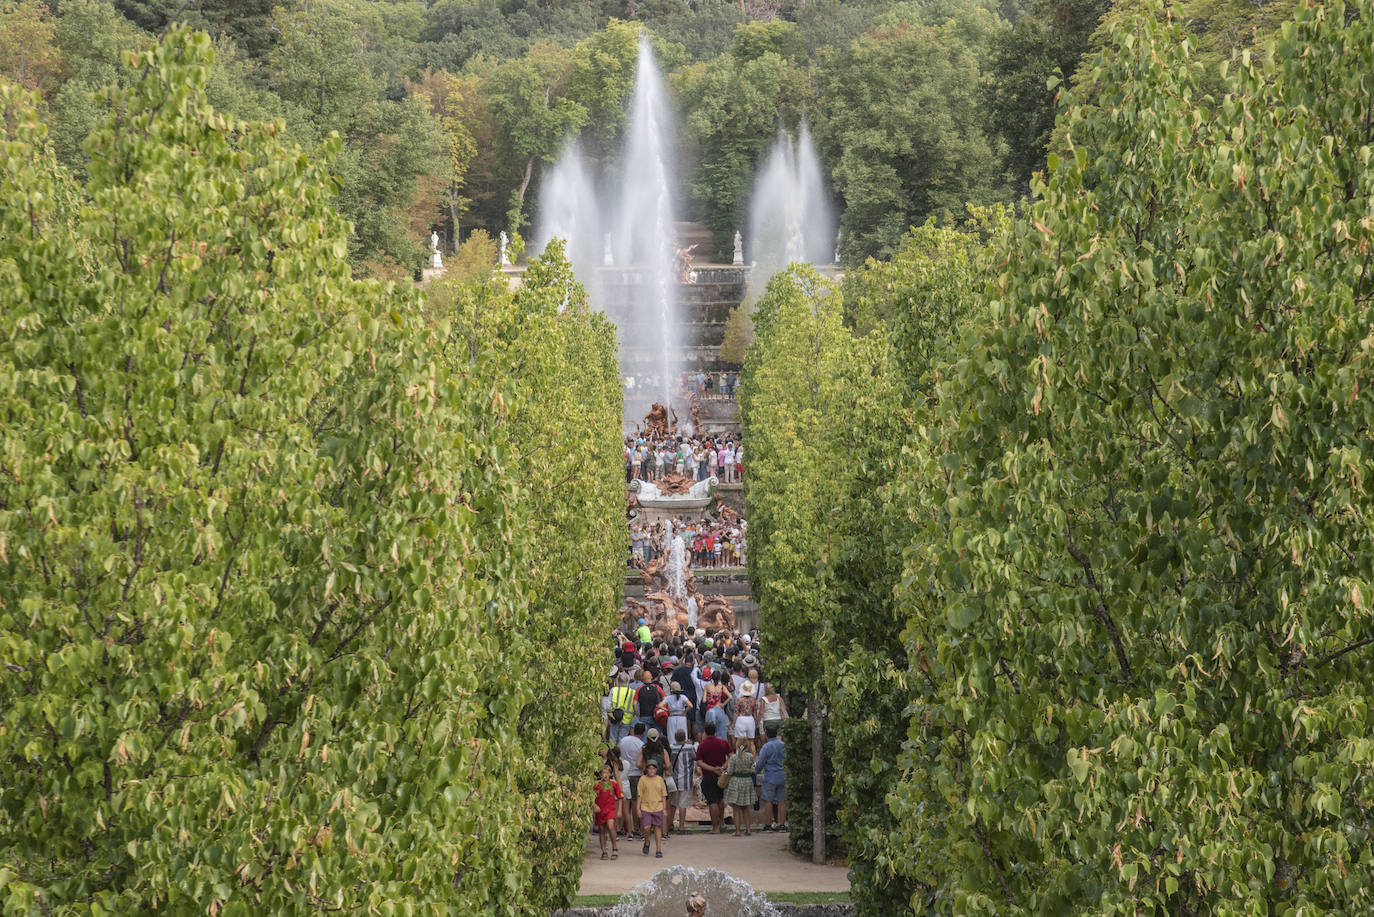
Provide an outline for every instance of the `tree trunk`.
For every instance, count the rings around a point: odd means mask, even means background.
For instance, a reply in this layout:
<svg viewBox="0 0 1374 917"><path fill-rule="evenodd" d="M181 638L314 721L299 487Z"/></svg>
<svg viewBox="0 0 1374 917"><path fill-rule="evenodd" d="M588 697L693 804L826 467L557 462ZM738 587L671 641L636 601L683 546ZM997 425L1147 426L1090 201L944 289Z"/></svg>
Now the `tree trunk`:
<svg viewBox="0 0 1374 917"><path fill-rule="evenodd" d="M524 170L523 179L518 190L518 197L521 203L523 204L527 190L532 178L533 169L536 157L531 155L528 159Z"/></svg>
<svg viewBox="0 0 1374 917"><path fill-rule="evenodd" d="M459 246L459 220L460 212L456 198L457 194L454 192L449 195L448 204L448 208L452 226L451 245L452 251L456 256Z"/></svg>
<svg viewBox="0 0 1374 917"><path fill-rule="evenodd" d="M811 726L813 855L813 863L824 864L826 859L826 849L825 794L823 740L824 731L822 707L816 698L812 698L809 702L808 716Z"/></svg>

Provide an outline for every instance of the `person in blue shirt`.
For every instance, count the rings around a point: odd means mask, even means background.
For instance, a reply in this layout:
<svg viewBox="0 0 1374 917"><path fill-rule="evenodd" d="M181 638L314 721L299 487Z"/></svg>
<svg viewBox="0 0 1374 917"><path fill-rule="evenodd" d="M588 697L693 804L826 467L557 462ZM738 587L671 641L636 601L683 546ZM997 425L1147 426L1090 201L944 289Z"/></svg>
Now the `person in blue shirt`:
<svg viewBox="0 0 1374 917"><path fill-rule="evenodd" d="M770 805L773 817L771 822L763 827L764 831L787 831L783 762L785 752L784 743L779 737L779 729L775 723L764 728L767 740L763 746L754 765L754 773L762 774L761 793L761 802Z"/></svg>

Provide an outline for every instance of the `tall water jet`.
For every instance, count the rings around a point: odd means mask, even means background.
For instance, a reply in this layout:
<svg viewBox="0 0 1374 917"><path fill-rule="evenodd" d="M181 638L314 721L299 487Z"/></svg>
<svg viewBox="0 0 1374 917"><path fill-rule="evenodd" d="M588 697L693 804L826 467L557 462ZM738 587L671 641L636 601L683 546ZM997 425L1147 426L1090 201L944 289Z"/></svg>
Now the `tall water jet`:
<svg viewBox="0 0 1374 917"><path fill-rule="evenodd" d="M659 390L644 395L658 395L668 404L681 363L674 265L674 203L670 184L671 166L669 139L673 134L670 104L646 34L640 38L635 88L629 118L616 227L611 240L616 264L634 271L638 281L631 312L622 325L625 349L653 351Z"/></svg>
<svg viewBox="0 0 1374 917"><path fill-rule="evenodd" d="M542 252L552 239L561 238L565 241L567 255L577 277L588 289L590 295L596 300L597 266L600 262L602 239L602 220L596 186L586 167L579 142L570 136L552 169L545 176L540 189L539 208L533 251Z"/></svg>
<svg viewBox="0 0 1374 917"><path fill-rule="evenodd" d="M750 239L753 249L749 256L755 265L750 282L751 299L757 295L773 274L794 262L820 264L829 263L836 231L833 210L826 190L822 167L807 125L803 120L795 142L781 130L756 179L750 201Z"/></svg>

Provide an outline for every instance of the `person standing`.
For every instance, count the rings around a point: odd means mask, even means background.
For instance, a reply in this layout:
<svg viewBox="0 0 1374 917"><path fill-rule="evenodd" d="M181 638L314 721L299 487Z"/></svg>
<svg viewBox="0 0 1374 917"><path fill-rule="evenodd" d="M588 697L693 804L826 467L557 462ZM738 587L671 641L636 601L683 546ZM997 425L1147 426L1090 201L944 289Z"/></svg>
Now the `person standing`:
<svg viewBox="0 0 1374 917"><path fill-rule="evenodd" d="M763 827L764 831L787 831L784 768L785 744L779 736L779 726L775 723L765 726L766 741L754 766L754 772L762 777L761 798L771 809L771 821Z"/></svg>
<svg viewBox="0 0 1374 917"><path fill-rule="evenodd" d="M667 790L665 782L658 772L658 763L656 759L646 763L646 771L639 782L636 804L637 814L644 831L643 855L649 855L649 839L651 832L655 843L657 858L662 858L661 840L666 817Z"/></svg>
<svg viewBox="0 0 1374 917"><path fill-rule="evenodd" d="M725 770L730 776L723 800L732 807L734 823L734 835L740 837L742 825L744 835L751 835L751 821L753 807L758 800L757 791L753 781L755 760L751 750L751 740L744 737L738 737L735 742L735 751L727 763Z"/></svg>
<svg viewBox="0 0 1374 917"><path fill-rule="evenodd" d="M733 734L737 741L746 740L751 750L756 746L758 706L756 696L756 685L746 679L739 685L739 694L735 704L735 714L733 722Z"/></svg>
<svg viewBox="0 0 1374 917"><path fill-rule="evenodd" d="M673 735L671 772L678 788L670 802L677 812L679 833L687 833L687 812L693 803L695 794L696 745L688 740L687 732L679 729ZM669 816L671 820L672 812L670 808Z"/></svg>
<svg viewBox="0 0 1374 917"><path fill-rule="evenodd" d="M623 797L623 792L619 782L615 780L613 768L608 764L603 764L600 774L600 778L594 786L595 795L593 804L595 825L599 833L602 861L611 858L618 858L618 846L614 828L620 802ZM607 843L609 839L610 851L608 856Z"/></svg>
<svg viewBox="0 0 1374 917"><path fill-rule="evenodd" d="M787 718L788 714L785 702L781 695L777 692L775 683L770 682L764 687L761 700L760 718L765 731L771 726L779 731L783 719Z"/></svg>
<svg viewBox="0 0 1374 917"><path fill-rule="evenodd" d="M635 806L638 784L642 775L638 764L644 743L645 727L641 724L635 724L633 733L622 739L619 745L621 760L622 786L623 795L622 802L625 808L626 829L632 836L640 831L635 815Z"/></svg>
<svg viewBox="0 0 1374 917"><path fill-rule="evenodd" d="M680 665L673 670L672 679L681 689L682 696L690 703L689 712L686 717L688 737L694 741L696 737L696 730L695 725L697 718L695 709L698 703L698 674L696 667L694 654L689 649L683 656Z"/></svg>
<svg viewBox="0 0 1374 917"><path fill-rule="evenodd" d="M730 755L730 744L722 738L716 736L716 725L708 721L704 728L706 735L697 746L696 759L702 793L708 807L712 826L711 834L723 833L724 803L724 793L718 785L718 778L723 772Z"/></svg>
<svg viewBox="0 0 1374 917"><path fill-rule="evenodd" d="M668 736L675 736L679 730L686 732L688 728L689 714L695 706L685 694L682 684L674 679L670 684L670 692L666 699L669 714L664 733Z"/></svg>
<svg viewBox="0 0 1374 917"><path fill-rule="evenodd" d="M655 706L663 699L663 691L658 685L654 683L655 675L652 667L646 664L640 673L641 683L636 692L636 725L643 725L646 730L656 726L654 715Z"/></svg>
<svg viewBox="0 0 1374 917"><path fill-rule="evenodd" d="M613 746L619 746L620 740L630 734L634 712L634 691L630 684L630 679L627 673L622 671L617 675L615 685L610 689L609 700L607 740Z"/></svg>

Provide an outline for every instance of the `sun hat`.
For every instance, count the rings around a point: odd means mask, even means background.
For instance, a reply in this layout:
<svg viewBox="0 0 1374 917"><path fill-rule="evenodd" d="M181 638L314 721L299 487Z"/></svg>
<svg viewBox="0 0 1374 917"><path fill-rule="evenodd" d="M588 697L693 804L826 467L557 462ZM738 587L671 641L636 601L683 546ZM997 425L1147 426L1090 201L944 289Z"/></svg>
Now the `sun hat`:
<svg viewBox="0 0 1374 917"><path fill-rule="evenodd" d="M751 638L749 634L744 634L741 638L742 642L746 645L751 644Z"/></svg>
<svg viewBox="0 0 1374 917"><path fill-rule="evenodd" d="M619 667L614 665L613 664L607 677L610 678L614 678L619 671Z"/></svg>
<svg viewBox="0 0 1374 917"><path fill-rule="evenodd" d="M755 693L755 686L752 682L746 681L741 684L739 691L740 695L746 697L752 697Z"/></svg>
<svg viewBox="0 0 1374 917"><path fill-rule="evenodd" d="M646 733L646 738L650 740L656 740L661 737L659 731L655 728L650 727Z"/></svg>
<svg viewBox="0 0 1374 917"><path fill-rule="evenodd" d="M682 689L678 681L673 681L670 683L670 687L673 693L681 693Z"/></svg>

